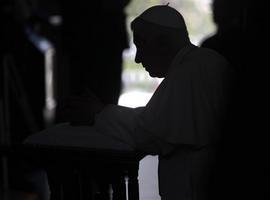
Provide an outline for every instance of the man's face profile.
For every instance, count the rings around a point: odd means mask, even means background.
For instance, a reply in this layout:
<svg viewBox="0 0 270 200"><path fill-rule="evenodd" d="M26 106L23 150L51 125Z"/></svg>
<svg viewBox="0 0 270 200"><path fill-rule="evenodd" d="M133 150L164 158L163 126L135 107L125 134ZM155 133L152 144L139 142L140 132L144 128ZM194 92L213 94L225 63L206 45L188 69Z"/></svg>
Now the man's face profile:
<svg viewBox="0 0 270 200"><path fill-rule="evenodd" d="M134 31L133 37L134 39L134 43L136 47L137 51L136 50L135 62L137 63L141 63L142 65L152 78L153 77L158 77L160 78L165 76L165 70L164 72L165 67L163 63L165 59L164 58L162 54L161 56L158 50L158 47L152 39L147 38L142 34L137 33L139 32Z"/></svg>
<svg viewBox="0 0 270 200"><path fill-rule="evenodd" d="M181 48L190 43L184 19L180 13L173 8L166 5L157 5L147 9L141 14L137 17L131 22L131 28L133 32L134 38L134 44L136 45L137 49L135 61L137 63L141 63L145 69L149 72L150 76L155 77L164 78L168 72L170 65L176 54Z"/></svg>

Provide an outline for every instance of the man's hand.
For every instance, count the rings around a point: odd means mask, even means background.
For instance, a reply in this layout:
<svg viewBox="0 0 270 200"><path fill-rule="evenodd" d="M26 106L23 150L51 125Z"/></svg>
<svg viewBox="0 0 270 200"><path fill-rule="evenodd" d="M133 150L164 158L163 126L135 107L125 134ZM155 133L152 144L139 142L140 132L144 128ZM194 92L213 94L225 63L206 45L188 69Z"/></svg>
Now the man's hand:
<svg viewBox="0 0 270 200"><path fill-rule="evenodd" d="M93 125L95 116L98 113L103 109L105 105L93 94L91 92L87 91L87 93L85 93L81 96L73 96L66 99L62 108L59 110L62 120L70 122L70 124L75 126L78 125Z"/></svg>

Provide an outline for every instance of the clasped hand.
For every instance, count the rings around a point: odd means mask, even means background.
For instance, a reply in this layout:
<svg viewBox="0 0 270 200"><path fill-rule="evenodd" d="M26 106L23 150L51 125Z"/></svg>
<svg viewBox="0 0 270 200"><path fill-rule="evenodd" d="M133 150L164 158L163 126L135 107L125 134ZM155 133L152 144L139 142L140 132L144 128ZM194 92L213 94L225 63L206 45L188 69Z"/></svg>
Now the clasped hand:
<svg viewBox="0 0 270 200"><path fill-rule="evenodd" d="M72 125L74 126L83 125L93 125L95 116L98 113L103 109L105 105L92 93L92 92L88 91L87 92L80 96L72 96L67 98L60 109L59 110L61 120L64 121L68 122Z"/></svg>

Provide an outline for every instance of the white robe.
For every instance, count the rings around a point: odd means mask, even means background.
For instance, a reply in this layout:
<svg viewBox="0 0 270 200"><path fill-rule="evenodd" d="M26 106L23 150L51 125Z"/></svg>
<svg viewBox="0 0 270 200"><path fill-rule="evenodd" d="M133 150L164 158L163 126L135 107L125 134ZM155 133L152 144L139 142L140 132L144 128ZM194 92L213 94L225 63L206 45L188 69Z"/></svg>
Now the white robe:
<svg viewBox="0 0 270 200"><path fill-rule="evenodd" d="M190 45L181 50L174 59L167 75L155 92L151 99L145 107L134 109L111 105L106 107L96 118L96 127L98 131L110 134L126 143L138 150L151 154L159 155L159 186L160 194L163 200L197 200L208 199L208 193L207 188L211 172L214 168L216 152L215 146L221 138L222 124L229 101L230 90L232 77L232 72L226 60L219 54L209 49L200 48Z"/></svg>
<svg viewBox="0 0 270 200"><path fill-rule="evenodd" d="M146 106L138 108L129 108L120 106L110 105L106 106L105 109L96 116L94 127L70 127L65 124L54 127L50 130L46 130L28 138L27 143L49 144L71 146L94 146L100 148L138 150L148 154L159 155L159 190L162 200L208 200L207 193L207 183L215 162L215 145L221 138L222 120L228 103L231 74L230 69L225 59L215 52L211 50L197 47L191 45L180 50L173 61L168 73ZM98 139L99 133L102 138ZM98 145L96 141L101 141Z"/></svg>

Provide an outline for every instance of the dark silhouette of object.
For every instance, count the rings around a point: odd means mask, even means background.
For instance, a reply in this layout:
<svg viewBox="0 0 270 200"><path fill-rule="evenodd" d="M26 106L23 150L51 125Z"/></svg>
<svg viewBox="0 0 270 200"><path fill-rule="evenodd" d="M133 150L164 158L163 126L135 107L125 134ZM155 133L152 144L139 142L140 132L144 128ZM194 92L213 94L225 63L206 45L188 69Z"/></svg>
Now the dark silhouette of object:
<svg viewBox="0 0 270 200"><path fill-rule="evenodd" d="M66 97L80 95L87 90L92 91L104 104L117 104L122 88L122 54L124 49L128 47L128 37L126 27L126 16L124 10L130 0L118 0L113 2L105 0L91 2L91 4L83 0L78 0L75 5L73 1L65 1L61 0L59 3L60 12L63 19L63 23L61 33L62 40L61 46L62 62L58 67L56 76L57 86L57 99L56 122L65 121L66 116L61 113L61 108L65 105ZM110 177L102 177L104 183L99 183L100 188L108 189L109 185L106 182ZM113 185L117 188L117 183ZM76 124L76 121L71 124Z"/></svg>
<svg viewBox="0 0 270 200"><path fill-rule="evenodd" d="M32 17L32 13L25 0L17 1L1 1L0 6L0 72L0 76L1 86L0 90L1 112L1 124L0 141L0 145L8 146L19 144L28 136L44 128L44 122L43 111L45 103L44 66L44 56L34 45L30 40L25 30L26 26L29 25L29 21ZM2 190L2 185L8 183L12 192L18 192L35 193L39 192L30 181L31 177L28 172L33 166L28 165L24 160L15 159L10 157L7 159L1 157L0 166L1 173L0 178L0 185Z"/></svg>
<svg viewBox="0 0 270 200"><path fill-rule="evenodd" d="M101 101L105 103L110 103L117 104L121 90L122 54L123 50L128 47L128 41L126 27L126 17L124 11L125 6L128 4L129 0L107 1L98 1L92 2L89 6L86 1L78 0L74 6L74 2L62 1L60 5L61 11L63 18L63 52L66 57L67 63L64 70L69 70L68 77L69 90L68 95L77 95L83 93L85 89L89 89L94 92ZM61 80L61 74L57 77Z"/></svg>
<svg viewBox="0 0 270 200"><path fill-rule="evenodd" d="M201 42L201 46L209 48L214 49L226 57L229 62L233 65L236 70L241 72L244 67L244 59L243 59L245 55L243 51L246 45L245 41L246 17L247 7L243 1L223 0L214 0L212 4L213 20L217 27L217 32L213 35L205 39Z"/></svg>
<svg viewBox="0 0 270 200"><path fill-rule="evenodd" d="M7 84L8 84L7 88L9 95L8 100L10 101L8 110L10 119L10 137L12 143L19 143L28 135L44 128L43 110L44 106L44 69L43 56L34 46L29 40L25 32L25 27L28 17L24 12L19 3L13 3L11 1L4 3L1 7L1 67L3 71L6 66L8 71ZM28 124L29 116L31 117L32 125Z"/></svg>
<svg viewBox="0 0 270 200"><path fill-rule="evenodd" d="M233 197L233 199L258 198L265 198L265 187L264 174L267 165L262 155L266 152L262 141L266 137L261 130L265 129L262 110L264 110L267 104L263 101L266 97L264 92L266 84L261 80L265 80L264 75L266 71L263 67L265 62L265 53L257 50L263 48L264 43L261 39L266 38L265 34L266 30L264 21L266 18L265 4L254 1L249 1L217 0L213 0L213 19L217 26L217 32L212 36L202 41L201 46L213 49L225 56L235 70L235 82L233 92L233 100L230 109L230 113L224 133L223 150L223 159L220 167L221 185L217 193L225 194L221 198L226 199ZM262 173L255 172L260 170Z"/></svg>
<svg viewBox="0 0 270 200"><path fill-rule="evenodd" d="M220 166L218 167L219 173L218 181L216 192L222 194L222 199L226 199L234 195L235 198L240 197L243 189L242 180L245 175L242 170L244 164L241 160L241 152L243 147L241 141L246 133L245 127L244 125L246 121L244 115L246 109L245 92L246 88L244 75L244 71L246 67L246 50L247 42L246 44L245 22L246 6L243 1L221 0L214 0L212 4L213 20L217 27L217 32L211 36L202 41L201 46L204 47L213 49L226 57L235 71L235 81L233 95L233 100L231 105L226 127L223 134L223 143L221 155ZM229 185L232 179L236 180L231 184ZM231 163L237 164L233 167Z"/></svg>
<svg viewBox="0 0 270 200"><path fill-rule="evenodd" d="M254 145L248 147L248 154L253 156L247 156L247 164L249 170L253 172L250 176L251 184L249 186L252 196L263 199L269 199L270 196L268 188L269 188L267 181L269 178L269 172L270 168L269 164L268 147L268 136L269 128L268 124L269 102L269 96L267 91L269 90L268 78L269 70L266 64L269 59L269 54L267 50L265 51L266 46L268 46L269 29L267 26L267 21L269 13L269 7L266 6L266 1L261 1L249 0L248 5L247 23L246 27L248 46L246 61L248 66L245 74L248 91L246 96L248 100L246 104L250 106L246 112L251 118L246 117L248 123L245 124L249 132L247 142Z"/></svg>

